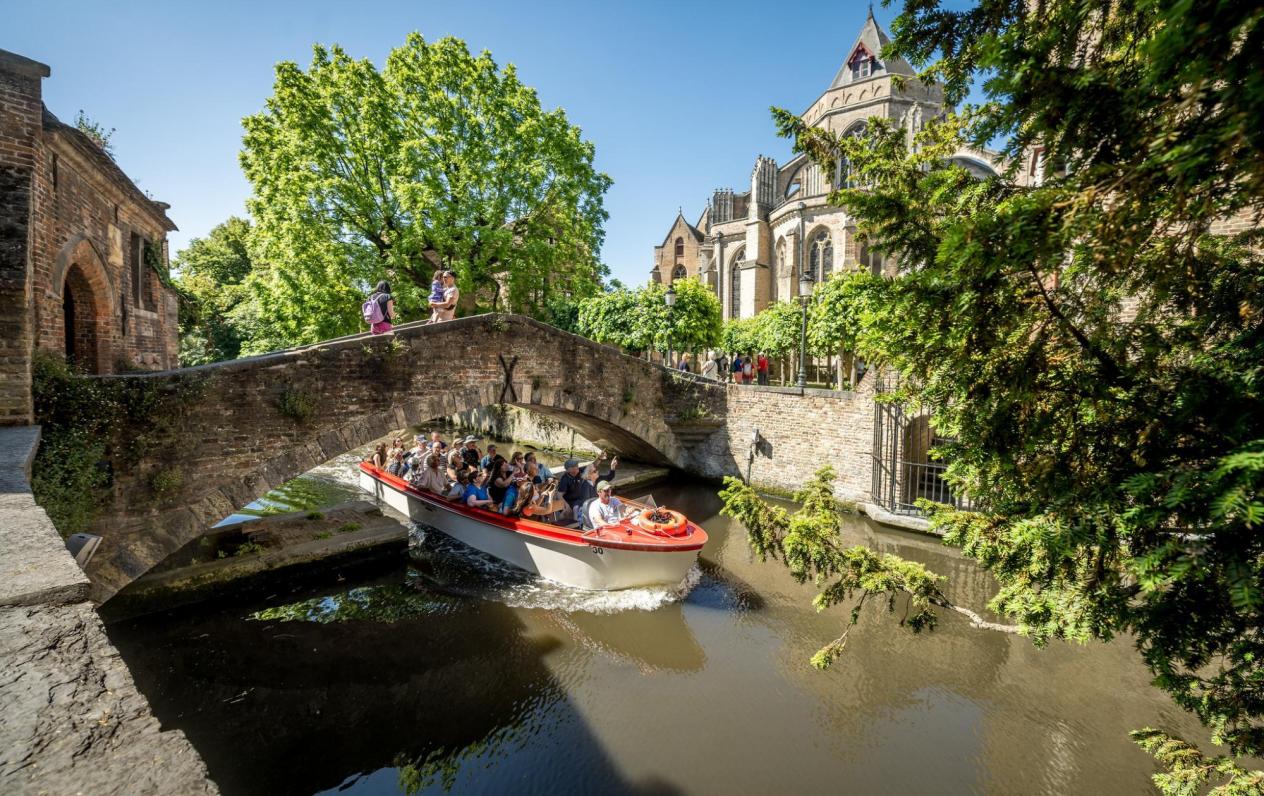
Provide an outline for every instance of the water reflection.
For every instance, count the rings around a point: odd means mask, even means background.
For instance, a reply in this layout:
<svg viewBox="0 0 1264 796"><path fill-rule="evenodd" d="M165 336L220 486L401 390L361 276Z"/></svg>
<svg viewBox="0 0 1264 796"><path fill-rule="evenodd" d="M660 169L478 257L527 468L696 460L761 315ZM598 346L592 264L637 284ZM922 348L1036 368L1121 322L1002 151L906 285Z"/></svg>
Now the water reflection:
<svg viewBox="0 0 1264 796"><path fill-rule="evenodd" d="M682 589L596 595L552 586L465 549L440 534L419 534L411 564L376 580L353 579L337 588L280 595L261 602L142 619L108 628L164 725L186 731L226 794L339 792L580 793L771 793L831 790L859 793L1149 793L1152 762L1127 739L1127 730L1151 724L1201 739L1195 724L1152 688L1128 643L1036 649L1025 639L974 628L956 614L944 614L935 632L912 635L882 611L866 611L835 668L821 673L807 665L812 653L841 630L846 610L818 613L811 607L812 585L797 584L782 567L753 560L742 531L720 516L713 487L687 485L654 489L655 497L700 521L711 536L698 569ZM996 588L989 577L932 538L884 531L858 518L846 528L847 539L913 559L950 578L945 590L959 603L981 611Z"/></svg>

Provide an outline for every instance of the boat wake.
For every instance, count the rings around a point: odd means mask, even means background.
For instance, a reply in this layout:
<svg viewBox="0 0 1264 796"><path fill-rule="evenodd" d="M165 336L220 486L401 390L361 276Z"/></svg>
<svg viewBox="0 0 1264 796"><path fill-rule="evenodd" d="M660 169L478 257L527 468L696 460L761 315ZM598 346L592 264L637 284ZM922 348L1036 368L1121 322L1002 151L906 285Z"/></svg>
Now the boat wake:
<svg viewBox="0 0 1264 796"><path fill-rule="evenodd" d="M425 587L438 591L502 603L510 607L608 614L630 611L652 611L666 605L683 601L699 582L703 574L696 562L679 585L671 586L645 587L607 591L593 591L568 587L530 574L466 545L435 529L418 523L410 523L410 554L413 566L410 576L420 579Z"/></svg>

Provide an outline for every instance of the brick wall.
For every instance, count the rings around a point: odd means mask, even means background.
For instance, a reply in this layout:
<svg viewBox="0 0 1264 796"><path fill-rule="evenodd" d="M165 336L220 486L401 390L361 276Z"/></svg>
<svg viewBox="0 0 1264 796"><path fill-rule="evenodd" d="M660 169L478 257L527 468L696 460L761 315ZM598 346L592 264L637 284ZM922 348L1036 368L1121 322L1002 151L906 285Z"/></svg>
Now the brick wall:
<svg viewBox="0 0 1264 796"><path fill-rule="evenodd" d="M31 353L33 345L31 306L31 276L29 256L32 236L32 178L36 161L36 139L40 122L40 81L47 70L36 63L0 57L0 425L22 425L31 423Z"/></svg>
<svg viewBox="0 0 1264 796"><path fill-rule="evenodd" d="M31 423L30 360L33 349L70 353L84 369L107 374L121 368L168 368L178 365L178 331L176 297L151 267L140 267L128 246L134 236L151 241L166 261L165 233L176 228L165 215L166 206L148 199L115 164L80 132L60 122L42 104L42 80L50 74L48 66L0 49L0 425Z"/></svg>
<svg viewBox="0 0 1264 796"><path fill-rule="evenodd" d="M797 489L822 466L829 463L836 471L835 492L843 500L868 501L872 470L873 408L872 375L861 380L856 391L801 390L785 388L727 385L723 403L724 426L691 452L687 469L704 476L745 475L749 466L751 482L787 490ZM755 430L759 434L753 461L749 457Z"/></svg>

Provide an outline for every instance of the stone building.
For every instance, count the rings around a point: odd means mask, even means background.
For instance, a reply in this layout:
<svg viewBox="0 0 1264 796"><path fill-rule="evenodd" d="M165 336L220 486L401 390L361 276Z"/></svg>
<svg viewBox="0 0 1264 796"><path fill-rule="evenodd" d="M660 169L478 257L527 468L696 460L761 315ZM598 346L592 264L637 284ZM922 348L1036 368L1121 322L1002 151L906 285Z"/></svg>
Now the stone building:
<svg viewBox="0 0 1264 796"><path fill-rule="evenodd" d="M875 273L895 273L899 266L874 252L858 237L856 225L844 209L828 205L829 191L848 182L844 163L832 175L801 154L781 164L761 155L755 159L748 190L721 189L714 192L696 223L691 224L679 213L662 245L655 247L650 282L667 284L678 278L694 275L718 293L725 318L750 317L777 301L795 298L799 274L805 271L818 281L841 269L868 269ZM861 134L870 116L890 119L905 128L910 136L945 110L942 86L917 81L915 70L903 59L881 57L882 47L890 41L870 14L829 86L802 115L807 124L847 135ZM999 167L995 154L964 149L952 159L978 175L994 175Z"/></svg>
<svg viewBox="0 0 1264 796"><path fill-rule="evenodd" d="M165 212L169 205L149 199L92 139L56 118L42 103L42 80L50 74L49 66L0 49L0 424L30 423L30 362L34 350L59 352L88 373L111 373L123 369L162 369L178 366L177 297L165 281L168 253L166 234L177 229Z"/></svg>

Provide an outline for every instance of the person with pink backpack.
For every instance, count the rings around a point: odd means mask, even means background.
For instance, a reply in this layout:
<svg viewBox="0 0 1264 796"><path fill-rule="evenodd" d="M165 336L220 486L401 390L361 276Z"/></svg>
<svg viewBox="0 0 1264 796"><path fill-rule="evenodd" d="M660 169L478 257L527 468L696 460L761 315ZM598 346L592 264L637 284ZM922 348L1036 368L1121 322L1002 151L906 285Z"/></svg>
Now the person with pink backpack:
<svg viewBox="0 0 1264 796"><path fill-rule="evenodd" d="M391 331L395 317L393 297L391 296L389 283L383 279L377 285L374 291L362 305L362 315L365 322L369 324L373 334L383 334Z"/></svg>

